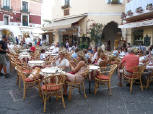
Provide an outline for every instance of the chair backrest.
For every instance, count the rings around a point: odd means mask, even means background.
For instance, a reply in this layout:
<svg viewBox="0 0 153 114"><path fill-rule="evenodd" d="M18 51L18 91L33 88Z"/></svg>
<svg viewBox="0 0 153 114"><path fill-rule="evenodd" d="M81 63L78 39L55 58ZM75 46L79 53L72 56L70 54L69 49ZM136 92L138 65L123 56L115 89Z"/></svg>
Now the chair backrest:
<svg viewBox="0 0 153 114"><path fill-rule="evenodd" d="M57 85L63 85L66 79L67 78L63 75L51 75L49 76L44 78L43 81L45 85L49 83L53 83Z"/></svg>
<svg viewBox="0 0 153 114"><path fill-rule="evenodd" d="M111 78L113 74L117 67L117 64L114 64L113 66L112 64L109 72L109 78Z"/></svg>
<svg viewBox="0 0 153 114"><path fill-rule="evenodd" d="M133 71L132 78L140 77L143 72L144 72L145 68L145 66L137 66L133 68Z"/></svg>

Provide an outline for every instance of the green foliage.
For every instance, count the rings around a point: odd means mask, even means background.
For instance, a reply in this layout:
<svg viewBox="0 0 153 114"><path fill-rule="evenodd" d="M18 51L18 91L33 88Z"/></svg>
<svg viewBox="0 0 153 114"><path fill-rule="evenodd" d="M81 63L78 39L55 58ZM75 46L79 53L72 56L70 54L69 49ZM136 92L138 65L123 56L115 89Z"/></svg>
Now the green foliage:
<svg viewBox="0 0 153 114"><path fill-rule="evenodd" d="M91 25L90 26L88 34L89 32L91 39L91 41L95 41L95 42L97 45L99 41L100 43L102 34L103 26L101 23L94 23Z"/></svg>

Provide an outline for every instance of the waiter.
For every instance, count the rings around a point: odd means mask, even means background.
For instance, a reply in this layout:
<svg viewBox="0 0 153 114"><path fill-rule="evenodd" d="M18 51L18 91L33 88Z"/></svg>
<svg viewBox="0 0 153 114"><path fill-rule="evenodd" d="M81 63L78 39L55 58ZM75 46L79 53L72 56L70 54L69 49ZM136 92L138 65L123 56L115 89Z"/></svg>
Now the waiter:
<svg viewBox="0 0 153 114"><path fill-rule="evenodd" d="M3 75L6 77L4 78L8 78L7 67L6 69L7 63L6 53L10 52L9 51L7 46L7 42L8 38L5 36L3 36L1 41L0 42L0 76L4 76ZM1 74L2 68L4 72L4 75L2 72Z"/></svg>

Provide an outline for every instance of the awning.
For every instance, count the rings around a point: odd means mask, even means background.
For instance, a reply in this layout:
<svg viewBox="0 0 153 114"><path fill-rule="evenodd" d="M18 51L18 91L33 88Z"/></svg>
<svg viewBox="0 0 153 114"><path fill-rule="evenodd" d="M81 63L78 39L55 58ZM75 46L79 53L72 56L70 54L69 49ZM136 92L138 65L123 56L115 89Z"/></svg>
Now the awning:
<svg viewBox="0 0 153 114"><path fill-rule="evenodd" d="M145 20L140 22L136 22L128 23L123 25L119 25L119 28L134 28L148 26L152 26L153 24L153 19L151 20Z"/></svg>
<svg viewBox="0 0 153 114"><path fill-rule="evenodd" d="M19 37L17 36L22 35L20 30L19 27L15 26L5 25L1 26L0 25L0 30L8 30L13 33L14 37Z"/></svg>
<svg viewBox="0 0 153 114"><path fill-rule="evenodd" d="M59 29L70 28L73 26L71 25L77 22L78 22L86 16L79 16L77 17L67 18L59 20L52 21L54 22L50 24L46 27L44 28L47 30L54 30Z"/></svg>

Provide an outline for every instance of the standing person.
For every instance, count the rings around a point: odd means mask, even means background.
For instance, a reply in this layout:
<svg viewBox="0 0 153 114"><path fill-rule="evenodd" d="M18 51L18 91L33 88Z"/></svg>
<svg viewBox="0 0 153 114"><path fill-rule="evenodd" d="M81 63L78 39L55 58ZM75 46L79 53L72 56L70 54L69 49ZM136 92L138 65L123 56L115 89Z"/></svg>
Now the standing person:
<svg viewBox="0 0 153 114"><path fill-rule="evenodd" d="M19 44L19 40L16 36L16 44L18 45Z"/></svg>
<svg viewBox="0 0 153 114"><path fill-rule="evenodd" d="M0 42L0 73L1 77L3 75L6 77L4 78L8 78L7 67L6 69L7 65L7 62L6 53L10 52L9 51L7 46L7 42L8 38L5 36L3 36L1 41ZM4 74L2 73L1 72L3 68Z"/></svg>
<svg viewBox="0 0 153 114"><path fill-rule="evenodd" d="M69 44L67 40L66 45L67 50L69 48Z"/></svg>

